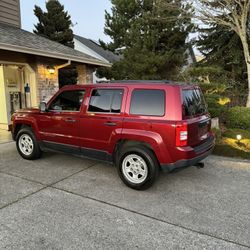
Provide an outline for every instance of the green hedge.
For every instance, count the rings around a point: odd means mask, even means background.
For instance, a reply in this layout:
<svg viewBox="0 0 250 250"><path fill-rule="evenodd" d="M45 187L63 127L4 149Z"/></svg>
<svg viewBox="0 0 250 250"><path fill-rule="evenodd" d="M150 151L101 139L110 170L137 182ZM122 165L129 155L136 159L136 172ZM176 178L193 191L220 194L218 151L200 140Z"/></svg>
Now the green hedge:
<svg viewBox="0 0 250 250"><path fill-rule="evenodd" d="M236 137L238 134L242 135L242 138L245 139L250 139L250 130L236 129L228 129L222 133L223 137L232 138L232 139L236 139Z"/></svg>
<svg viewBox="0 0 250 250"><path fill-rule="evenodd" d="M200 83L199 85L202 90L204 94L222 94L226 92L224 91L226 91L228 87L224 84L208 83Z"/></svg>
<svg viewBox="0 0 250 250"><path fill-rule="evenodd" d="M220 117L225 113L226 109L226 107L219 104L218 102L222 96L221 96L217 94L205 94L205 98L208 105L208 110L211 115L212 118L216 117Z"/></svg>
<svg viewBox="0 0 250 250"><path fill-rule="evenodd" d="M227 112L226 118L226 126L229 128L234 128L241 129L250 130L250 108L242 107L232 107L234 108L230 108Z"/></svg>

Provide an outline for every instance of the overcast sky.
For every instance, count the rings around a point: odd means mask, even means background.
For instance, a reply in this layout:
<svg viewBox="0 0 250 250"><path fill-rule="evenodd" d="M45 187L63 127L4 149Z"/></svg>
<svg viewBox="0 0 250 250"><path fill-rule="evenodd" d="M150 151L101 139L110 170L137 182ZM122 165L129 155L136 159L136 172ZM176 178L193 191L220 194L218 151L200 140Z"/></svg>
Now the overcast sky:
<svg viewBox="0 0 250 250"><path fill-rule="evenodd" d="M103 32L105 19L104 14L105 9L110 11L111 5L110 0L59 0L65 6L65 10L67 10L71 16L72 21L74 24L77 23L73 29L75 34L79 35L96 40L101 39L105 41L109 41L109 38L105 36ZM21 8L22 24L22 28L29 31L33 31L34 26L37 22L37 19L34 15L33 10L35 5L39 6L43 9L45 9L45 0L21 0Z"/></svg>

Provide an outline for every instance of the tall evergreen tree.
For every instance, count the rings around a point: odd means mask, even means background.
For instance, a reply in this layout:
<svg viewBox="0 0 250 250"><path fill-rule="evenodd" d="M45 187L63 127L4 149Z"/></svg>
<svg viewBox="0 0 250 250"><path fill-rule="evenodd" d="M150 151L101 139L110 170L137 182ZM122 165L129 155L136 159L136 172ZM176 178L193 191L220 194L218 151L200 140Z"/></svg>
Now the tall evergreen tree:
<svg viewBox="0 0 250 250"><path fill-rule="evenodd" d="M34 12L39 21L35 26L34 33L48 38L51 40L56 41L60 43L69 47L74 48L73 36L73 32L71 28L72 23L71 21L71 17L58 0L51 0L46 3L47 12L44 12L39 6L35 6Z"/></svg>
<svg viewBox="0 0 250 250"><path fill-rule="evenodd" d="M224 70L228 72L231 78L236 81L246 82L247 77L246 72L246 65L242 63L244 60L243 48L239 37L233 30L229 30L222 26L215 24L209 27L199 29L200 35L198 40L197 45L199 49L206 59L201 64L208 66L219 66Z"/></svg>
<svg viewBox="0 0 250 250"><path fill-rule="evenodd" d="M113 40L106 44L101 41L102 47L123 55L123 59L119 62L114 64L111 70L111 74L114 78L137 79L175 79L185 61L185 51L187 47L186 40L193 27L190 16L183 16L183 7L191 13L192 8L188 5L184 5L182 0L111 0L113 5L111 13L106 12L105 17L106 21L105 26L105 33Z"/></svg>
<svg viewBox="0 0 250 250"><path fill-rule="evenodd" d="M49 0L46 4L46 10L48 11L43 11L39 6L35 6L34 13L38 19L39 22L35 25L34 33L40 35L69 47L74 48L74 43L73 39L74 37L73 32L71 28L72 23L71 18L67 11L64 10L64 6L57 0ZM75 84L77 81L77 72L75 68L69 69L63 69L59 70L59 83L60 87L69 84Z"/></svg>
<svg viewBox="0 0 250 250"><path fill-rule="evenodd" d="M246 106L250 108L250 50L248 32L249 21L250 9L250 0L215 0L208 1L206 0L195 0L197 16L197 18L209 25L214 24L223 27L229 31L234 31L241 41L241 45L243 49L244 61L245 61L247 77L248 81L247 101Z"/></svg>

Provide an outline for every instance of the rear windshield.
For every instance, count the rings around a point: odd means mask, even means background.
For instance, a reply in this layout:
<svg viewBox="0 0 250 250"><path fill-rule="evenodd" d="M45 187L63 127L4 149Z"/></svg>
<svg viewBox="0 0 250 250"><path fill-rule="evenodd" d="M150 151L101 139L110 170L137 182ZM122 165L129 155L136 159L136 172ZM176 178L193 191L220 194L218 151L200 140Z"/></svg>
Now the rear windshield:
<svg viewBox="0 0 250 250"><path fill-rule="evenodd" d="M190 89L182 90L183 108L183 118L188 118L200 115L207 113L207 106L203 95L200 89L198 88L193 88L195 89Z"/></svg>

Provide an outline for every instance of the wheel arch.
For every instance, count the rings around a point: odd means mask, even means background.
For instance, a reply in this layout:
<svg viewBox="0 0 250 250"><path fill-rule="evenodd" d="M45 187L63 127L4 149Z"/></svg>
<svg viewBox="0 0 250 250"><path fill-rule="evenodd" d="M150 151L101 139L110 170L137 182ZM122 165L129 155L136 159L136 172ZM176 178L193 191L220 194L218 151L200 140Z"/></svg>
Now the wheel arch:
<svg viewBox="0 0 250 250"><path fill-rule="evenodd" d="M119 153L121 152L122 148L129 147L133 147L138 145L143 146L150 150L155 156L155 157L159 164L158 156L157 158L157 156L152 145L149 143L144 141L129 139L119 139L116 143L112 154L114 163L116 164L118 160Z"/></svg>
<svg viewBox="0 0 250 250"><path fill-rule="evenodd" d="M37 138L36 128L33 122L29 121L16 121L13 132L13 139L16 140L16 136L17 136L19 131L24 128L31 128L36 136Z"/></svg>

